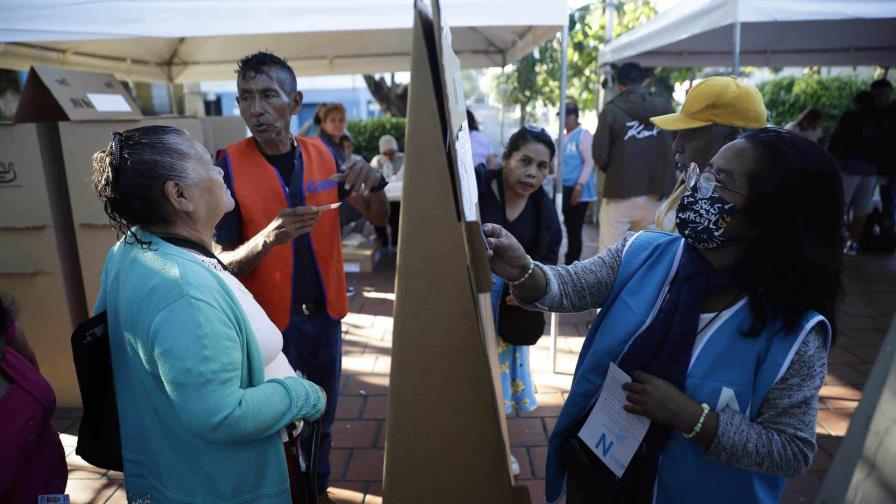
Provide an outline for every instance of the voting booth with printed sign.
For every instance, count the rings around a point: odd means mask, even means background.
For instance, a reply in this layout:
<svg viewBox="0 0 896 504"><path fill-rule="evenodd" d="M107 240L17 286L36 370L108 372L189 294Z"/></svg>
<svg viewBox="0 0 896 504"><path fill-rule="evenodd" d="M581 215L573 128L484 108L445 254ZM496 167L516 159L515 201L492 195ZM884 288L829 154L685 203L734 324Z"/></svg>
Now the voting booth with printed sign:
<svg viewBox="0 0 896 504"><path fill-rule="evenodd" d="M384 476L384 500L391 503L529 502L528 487L515 485L510 471L508 438L499 383L497 349L490 299L491 280L486 247L478 216L478 195L469 140L459 62L451 49L450 32L441 22L438 0L428 2L416 1L406 143L406 164L415 167L404 174L397 266L396 292Z"/></svg>
<svg viewBox="0 0 896 504"><path fill-rule="evenodd" d="M21 310L20 322L41 364L41 371L53 386L59 406L80 406L80 397L71 354L70 335L75 326L88 317L99 291L100 277L105 257L117 238L90 181L92 154L110 144L111 132L161 123L183 129L200 142L204 142L203 125L193 118L161 118L145 119L125 88L112 75L45 67L31 67L15 117L16 124L0 126L0 163L8 168L10 182L6 183L0 169L0 233L4 246L0 248L0 289L15 297ZM222 141L229 140L228 135L221 134ZM230 130L242 132L230 124Z"/></svg>
<svg viewBox="0 0 896 504"><path fill-rule="evenodd" d="M41 124L0 124L0 250L0 291L15 298L19 311L17 321L39 359L41 373L53 385L59 406L80 405L80 398L74 372L69 339L75 324L86 318L87 310L77 252L56 123Z"/></svg>

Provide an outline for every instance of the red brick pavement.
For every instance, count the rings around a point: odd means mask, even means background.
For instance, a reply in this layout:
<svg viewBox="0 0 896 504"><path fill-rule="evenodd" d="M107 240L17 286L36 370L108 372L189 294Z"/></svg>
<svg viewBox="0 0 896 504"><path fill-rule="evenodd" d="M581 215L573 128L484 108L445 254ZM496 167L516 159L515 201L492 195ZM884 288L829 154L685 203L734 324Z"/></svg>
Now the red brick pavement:
<svg viewBox="0 0 896 504"><path fill-rule="evenodd" d="M358 289L351 301L350 314L344 321L344 369L334 434L332 493L336 502L373 504L382 502L382 470L391 345L394 264L387 258L375 273L350 275L348 280ZM782 503L813 502L822 480L861 396L861 391L896 307L896 258L880 256L860 256L846 261L845 287L846 295L841 309L839 341L831 352L828 377L820 395L817 431L819 448L809 472L790 481ZM571 383L571 376L590 318L588 314L561 316L557 374L551 370L548 338L544 338L531 351L531 364L540 406L533 412L509 417L508 422L512 451L520 463L521 471L518 481L530 487L533 502L543 502L546 443ZM120 473L109 473L89 466L73 454L78 411L60 410L55 421L69 453L70 481L68 489L74 503L97 502L125 502ZM593 253L596 239L593 228L586 228L586 253Z"/></svg>

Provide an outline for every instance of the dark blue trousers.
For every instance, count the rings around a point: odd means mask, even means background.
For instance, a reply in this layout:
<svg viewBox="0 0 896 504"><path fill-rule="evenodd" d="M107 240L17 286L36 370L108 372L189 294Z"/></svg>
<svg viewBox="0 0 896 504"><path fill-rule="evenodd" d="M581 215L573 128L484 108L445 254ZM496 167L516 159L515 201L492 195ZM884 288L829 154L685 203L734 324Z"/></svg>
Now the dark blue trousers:
<svg viewBox="0 0 896 504"><path fill-rule="evenodd" d="M327 395L326 407L323 415L318 463L318 491L325 492L328 487L331 470L329 458L332 442L332 431L339 391L342 361L342 345L341 322L333 319L323 310L306 315L297 309L292 315L289 323L283 333L284 341L283 352L293 367L304 374L305 378L322 387ZM301 443L303 453L310 453L311 447L308 429L303 429Z"/></svg>

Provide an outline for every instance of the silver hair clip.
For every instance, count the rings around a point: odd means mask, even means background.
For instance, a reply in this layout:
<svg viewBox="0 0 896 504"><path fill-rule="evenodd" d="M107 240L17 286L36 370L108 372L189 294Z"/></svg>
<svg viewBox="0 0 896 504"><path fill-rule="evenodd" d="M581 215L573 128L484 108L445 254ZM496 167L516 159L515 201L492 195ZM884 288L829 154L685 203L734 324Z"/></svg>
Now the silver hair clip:
<svg viewBox="0 0 896 504"><path fill-rule="evenodd" d="M112 166L116 169L120 169L121 165L121 141L123 135L119 132L112 132Z"/></svg>

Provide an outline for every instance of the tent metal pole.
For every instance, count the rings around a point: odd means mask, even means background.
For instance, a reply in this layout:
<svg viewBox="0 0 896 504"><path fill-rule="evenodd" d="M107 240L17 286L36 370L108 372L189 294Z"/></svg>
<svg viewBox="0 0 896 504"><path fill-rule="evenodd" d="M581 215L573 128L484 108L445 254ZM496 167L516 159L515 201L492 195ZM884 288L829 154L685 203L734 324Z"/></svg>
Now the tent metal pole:
<svg viewBox="0 0 896 504"><path fill-rule="evenodd" d="M733 57L732 74L735 76L739 76L740 72L741 46L741 23L739 19L739 14L734 23L733 36L734 48Z"/></svg>
<svg viewBox="0 0 896 504"><path fill-rule="evenodd" d="M557 167L553 185L555 206L558 216L562 218L562 167L565 136L566 104L568 61L567 51L569 34L568 16L564 25L561 40L561 72L559 110L559 127L557 157ZM550 351L552 366L552 372L557 373L557 347L559 328L559 317L558 313L551 313L551 346Z"/></svg>

